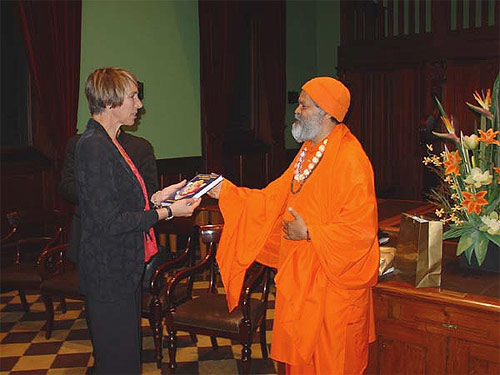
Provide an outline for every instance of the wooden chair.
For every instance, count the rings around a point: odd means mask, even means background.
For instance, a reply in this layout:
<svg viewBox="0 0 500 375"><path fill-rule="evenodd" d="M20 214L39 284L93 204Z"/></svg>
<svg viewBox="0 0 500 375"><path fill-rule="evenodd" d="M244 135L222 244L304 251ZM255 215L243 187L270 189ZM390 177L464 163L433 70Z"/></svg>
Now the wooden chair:
<svg viewBox="0 0 500 375"><path fill-rule="evenodd" d="M170 361L169 366L170 372L174 373L177 366L176 361L176 334L179 330L191 333L207 335L213 338L222 337L237 340L242 344L242 374L250 374L251 346L254 332L260 327L260 343L263 357L267 359L266 329L265 325L269 287L269 268L255 262L247 271L244 284L241 293L239 306L229 314L225 295L217 293L216 283L218 276L215 263L216 248L221 236L223 225L206 225L200 227L202 241L208 245L207 253L200 263L180 271L169 280L166 293L168 308L166 319L166 325L168 333L168 346ZM188 279L191 284L196 275L209 269L209 284L207 292L196 298L191 298L183 303L178 303L173 296L177 295L177 288L183 280ZM255 292L260 292L260 298L251 295ZM211 343L216 343L214 338ZM191 288L187 288L190 293Z"/></svg>
<svg viewBox="0 0 500 375"><path fill-rule="evenodd" d="M149 320L155 345L155 356L158 368L161 368L162 354L163 319L166 315L165 292L168 278L181 268L194 264L197 241L197 229L192 218L177 218L167 222L159 222L158 231L167 234L174 234L184 239L177 244L184 243L183 249L171 255L169 249L159 253L146 265L143 285L141 315ZM40 287L42 298L46 308L46 339L50 338L52 333L54 317L53 297L59 297L64 301L64 297L80 300L85 298L78 292L78 276L75 265L65 256L67 244L44 250L39 259L39 271L43 279ZM176 300L180 303L188 299L188 282L180 286L176 292ZM64 302L61 306L63 314L67 311ZM193 334L193 340L197 340Z"/></svg>
<svg viewBox="0 0 500 375"><path fill-rule="evenodd" d="M66 215L56 210L41 210L30 210L18 211L7 214L7 218L11 228L9 233L3 238L0 244L2 265L1 270L0 283L2 290L18 290L24 310L29 312L29 307L25 294L25 290L39 290L41 278L37 270L37 259L43 249L51 247L61 242L63 230L66 223Z"/></svg>
<svg viewBox="0 0 500 375"><path fill-rule="evenodd" d="M47 248L41 253L37 263L39 273L42 279L40 286L40 291L46 310L46 339L50 339L52 331L54 319L53 296L60 298L62 314L67 312L66 307L65 298L69 298L79 300L84 300L84 296L79 293L78 286L78 278L76 266L73 262L66 257L66 252L68 248L68 244L66 243L58 246Z"/></svg>
<svg viewBox="0 0 500 375"><path fill-rule="evenodd" d="M158 223L157 228L158 232L169 235L175 234L178 240L180 236L181 241L177 241L177 246L184 242L182 250L178 248L175 254L171 252L170 261L166 256L163 263L151 265L154 271L150 279L149 284L143 286L142 309L142 317L149 319L155 345L155 355L157 367L161 368L162 357L163 325L163 320L167 314L167 304L165 299L166 293L167 281L177 270L194 265L198 239L198 228L194 223L194 218L176 218L169 221L162 221ZM192 292L193 283L188 279L186 282L182 283L176 291L173 301L174 304L182 303L189 299ZM196 337L192 334L191 339L196 343ZM144 273L148 276L148 268Z"/></svg>

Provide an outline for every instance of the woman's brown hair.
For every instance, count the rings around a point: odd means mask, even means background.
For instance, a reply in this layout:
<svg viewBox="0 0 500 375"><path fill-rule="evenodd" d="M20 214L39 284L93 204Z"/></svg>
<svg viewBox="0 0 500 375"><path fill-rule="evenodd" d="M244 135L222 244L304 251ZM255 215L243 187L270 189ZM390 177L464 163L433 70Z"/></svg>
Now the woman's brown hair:
<svg viewBox="0 0 500 375"><path fill-rule="evenodd" d="M88 76L85 85L85 92L88 102L91 115L100 114L108 105L112 108L119 106L123 103L127 88L129 87L130 83L134 84L137 88L138 84L136 77L131 73L124 69L113 67L107 67L96 70Z"/></svg>

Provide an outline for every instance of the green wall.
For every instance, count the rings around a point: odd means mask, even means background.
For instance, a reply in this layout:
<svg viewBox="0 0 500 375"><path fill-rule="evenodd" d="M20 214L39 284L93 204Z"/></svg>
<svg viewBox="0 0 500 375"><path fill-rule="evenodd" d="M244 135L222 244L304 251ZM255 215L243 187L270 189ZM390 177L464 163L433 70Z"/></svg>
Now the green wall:
<svg viewBox="0 0 500 375"><path fill-rule="evenodd" d="M107 66L118 66L132 71L145 85L144 112L134 133L147 139L153 144L157 159L201 155L199 49L198 5L196 0L129 0L125 1L103 0L84 0L82 7L81 81L78 120L79 132L83 131L89 115L83 87L86 77L96 68ZM314 76L325 75L336 76L337 48L340 42L340 29L339 2L335 0L287 0L286 65L287 91L299 91L303 83ZM296 148L297 145L289 133L296 104L286 104L285 148Z"/></svg>
<svg viewBox="0 0 500 375"><path fill-rule="evenodd" d="M300 93L302 84L316 76L331 76L336 77L337 57L337 48L340 43L340 3L336 0L288 0L286 4L287 13L286 18L287 27L286 58L287 91L296 91ZM287 126L285 132L285 145L288 150L299 147L291 135L291 125L294 120L294 111L297 104L287 104L285 120Z"/></svg>
<svg viewBox="0 0 500 375"><path fill-rule="evenodd" d="M84 92L84 83L88 75L96 68L107 66L116 66L131 70L145 86L144 112L133 133L149 140L153 145L157 159L174 157L201 156L200 107L200 86L198 5L196 1L147 0L139 1L84 0L82 7L81 78L78 119L79 132L84 131L89 114Z"/></svg>

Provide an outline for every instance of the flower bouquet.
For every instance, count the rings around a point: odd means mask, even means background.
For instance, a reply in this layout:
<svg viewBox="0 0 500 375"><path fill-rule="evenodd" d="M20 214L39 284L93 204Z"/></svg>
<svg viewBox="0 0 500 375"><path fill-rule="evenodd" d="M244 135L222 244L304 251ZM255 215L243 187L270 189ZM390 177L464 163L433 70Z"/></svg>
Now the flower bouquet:
<svg viewBox="0 0 500 375"><path fill-rule="evenodd" d="M437 104L448 133L433 133L437 136L453 142L454 148L449 148L445 145L444 150L438 155L433 152L432 145L427 145L428 155L424 157L423 163L439 175L441 182L437 188L431 190L430 199L438 208L435 213L442 221L450 226L443 235L443 239L458 238L457 256L464 253L470 265L473 252L479 265L483 264L490 242L500 247L500 164L499 105L500 72L495 81L492 91L488 90L486 94L475 92L474 97L478 105L466 104L480 116L480 126L472 135L465 135L460 131L460 138L456 135L453 118L447 115L437 97Z"/></svg>

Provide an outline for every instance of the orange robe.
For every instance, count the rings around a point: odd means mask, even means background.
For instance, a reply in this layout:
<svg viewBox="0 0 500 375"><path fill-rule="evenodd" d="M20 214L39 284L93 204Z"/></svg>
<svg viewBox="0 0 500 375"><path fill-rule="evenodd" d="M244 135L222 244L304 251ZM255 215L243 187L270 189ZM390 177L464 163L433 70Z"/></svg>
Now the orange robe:
<svg viewBox="0 0 500 375"><path fill-rule="evenodd" d="M217 259L227 295L229 310L237 307L246 268L255 260L277 268L275 313L270 357L287 364L287 373L335 374L362 373L367 363L369 342L375 338L373 318L371 288L376 283L379 258L377 210L372 168L369 160L358 141L344 124L338 124L330 134L323 157L298 193L291 194L294 163L277 179L261 190L237 187L226 180L221 190L219 202L225 225L217 254ZM284 240L281 228L283 220L293 220L287 207L293 207L302 217L307 225L311 241ZM302 147L309 148L305 163L316 152L320 142L311 149L311 142L307 141Z"/></svg>

